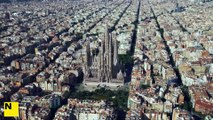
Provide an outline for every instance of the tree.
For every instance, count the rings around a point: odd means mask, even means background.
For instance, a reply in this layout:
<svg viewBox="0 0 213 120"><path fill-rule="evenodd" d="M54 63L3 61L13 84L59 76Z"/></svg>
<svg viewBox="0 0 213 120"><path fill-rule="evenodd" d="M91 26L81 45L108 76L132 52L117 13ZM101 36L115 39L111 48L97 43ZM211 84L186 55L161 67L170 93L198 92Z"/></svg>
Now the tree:
<svg viewBox="0 0 213 120"><path fill-rule="evenodd" d="M117 56L119 57L119 61L124 65L133 63L133 58L130 56L132 55L126 54L122 55Z"/></svg>
<svg viewBox="0 0 213 120"><path fill-rule="evenodd" d="M149 85L142 84L141 83L140 88L145 89L152 87Z"/></svg>
<svg viewBox="0 0 213 120"><path fill-rule="evenodd" d="M109 102L113 102L115 108L120 108L126 110L127 110L127 106L128 94L129 94L128 90L124 89L125 90L121 89L123 90L120 89L116 91L108 90L110 89L101 88L100 89L96 89L96 90L91 92L89 91L81 91L75 92L75 91L68 93L66 93L65 91L64 96L69 96L71 98L83 99L100 100L105 100Z"/></svg>

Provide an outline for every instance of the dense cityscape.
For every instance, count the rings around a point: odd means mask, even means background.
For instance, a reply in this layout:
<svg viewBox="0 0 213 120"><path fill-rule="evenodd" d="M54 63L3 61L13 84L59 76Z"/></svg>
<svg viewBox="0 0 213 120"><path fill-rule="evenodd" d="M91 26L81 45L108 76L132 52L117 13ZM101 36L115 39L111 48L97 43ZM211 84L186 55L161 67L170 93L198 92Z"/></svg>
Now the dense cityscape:
<svg viewBox="0 0 213 120"><path fill-rule="evenodd" d="M0 120L205 120L213 120L213 1L209 0L7 0L0 0ZM19 102L19 115L15 117L5 117L4 102Z"/></svg>

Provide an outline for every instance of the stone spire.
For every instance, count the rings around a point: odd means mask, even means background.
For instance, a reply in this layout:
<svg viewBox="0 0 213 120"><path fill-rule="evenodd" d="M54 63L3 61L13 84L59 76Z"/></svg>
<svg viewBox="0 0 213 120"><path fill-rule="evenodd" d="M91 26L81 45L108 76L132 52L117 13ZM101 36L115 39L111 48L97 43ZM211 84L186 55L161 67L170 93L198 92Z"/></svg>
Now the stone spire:
<svg viewBox="0 0 213 120"><path fill-rule="evenodd" d="M85 61L87 68L89 66L90 56L90 43L91 42L87 41L86 46L86 57Z"/></svg>
<svg viewBox="0 0 213 120"><path fill-rule="evenodd" d="M113 40L112 35L111 33L109 36L110 37L109 40L109 51L108 49L109 53L109 58L108 56L109 61L108 68L109 66L108 71L109 75L109 79L112 79L112 67L113 69L112 64L113 57L112 54L113 56L112 51L112 38Z"/></svg>
<svg viewBox="0 0 213 120"><path fill-rule="evenodd" d="M121 70L120 70L118 74L117 72L117 79L119 80L123 80L124 78L124 76Z"/></svg>
<svg viewBox="0 0 213 120"><path fill-rule="evenodd" d="M117 66L118 62L118 44L117 39L114 39L114 45L113 58L113 65L116 66Z"/></svg>
<svg viewBox="0 0 213 120"><path fill-rule="evenodd" d="M109 54L109 33L108 26L106 23L105 33L104 33L105 47L105 52L106 64L109 64L109 59L108 61L109 56L108 58Z"/></svg>
<svg viewBox="0 0 213 120"><path fill-rule="evenodd" d="M105 62L104 55L105 51L104 46L105 42L106 41L102 40L101 45L101 49L100 53L101 51L100 56L100 81L101 83L104 76L104 69L105 65L104 60Z"/></svg>
<svg viewBox="0 0 213 120"><path fill-rule="evenodd" d="M85 51L86 53L84 61L84 69L83 70L85 74L85 77L86 79L89 75L89 71L90 59L90 43L88 42L86 42Z"/></svg>

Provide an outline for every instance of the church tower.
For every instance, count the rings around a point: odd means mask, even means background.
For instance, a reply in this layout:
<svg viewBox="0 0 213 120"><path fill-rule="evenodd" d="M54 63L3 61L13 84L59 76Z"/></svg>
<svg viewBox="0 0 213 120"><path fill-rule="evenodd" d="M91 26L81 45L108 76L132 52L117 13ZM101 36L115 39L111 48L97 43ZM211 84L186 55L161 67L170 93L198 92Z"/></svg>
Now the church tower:
<svg viewBox="0 0 213 120"><path fill-rule="evenodd" d="M86 43L86 57L85 61L87 68L89 66L90 62L90 42L88 40Z"/></svg>
<svg viewBox="0 0 213 120"><path fill-rule="evenodd" d="M109 63L108 68L109 66L108 70L109 76L110 81L108 82L110 82L112 78L113 67L112 64L113 66L112 62L113 58L112 54L113 56L112 51L113 53L112 48L112 38L113 40L112 35L111 33L109 36L110 37L109 40L109 55L108 60L109 58Z"/></svg>
<svg viewBox="0 0 213 120"><path fill-rule="evenodd" d="M117 66L118 62L118 43L116 39L114 40L114 44L113 57L113 65L116 66Z"/></svg>
<svg viewBox="0 0 213 120"><path fill-rule="evenodd" d="M90 41L86 42L85 48L86 56L85 54L85 59L83 60L84 62L84 70L83 70L85 73L85 78L88 78L89 77L89 73L90 59L90 42L88 42Z"/></svg>
<svg viewBox="0 0 213 120"><path fill-rule="evenodd" d="M100 57L100 81L101 83L104 78L104 66L105 68L104 64L105 65L104 61L105 61L104 55L105 51L104 46L105 42L103 39L101 43Z"/></svg>

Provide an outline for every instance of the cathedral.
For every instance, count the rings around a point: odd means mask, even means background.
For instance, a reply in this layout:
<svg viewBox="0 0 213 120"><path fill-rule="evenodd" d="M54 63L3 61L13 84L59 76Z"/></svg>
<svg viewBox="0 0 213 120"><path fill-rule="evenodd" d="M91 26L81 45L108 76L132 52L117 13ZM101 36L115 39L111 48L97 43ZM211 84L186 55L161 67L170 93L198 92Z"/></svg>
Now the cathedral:
<svg viewBox="0 0 213 120"><path fill-rule="evenodd" d="M88 41L86 44L86 52L84 66L84 83L91 83L95 85L96 84L104 84L108 86L115 85L123 85L124 83L124 77L121 69L121 65L119 64L118 55L118 43L116 39L114 39L113 34L109 32L108 26L106 26L105 31L100 44L99 47L98 52L95 53L97 54L92 54L90 48L90 44Z"/></svg>

